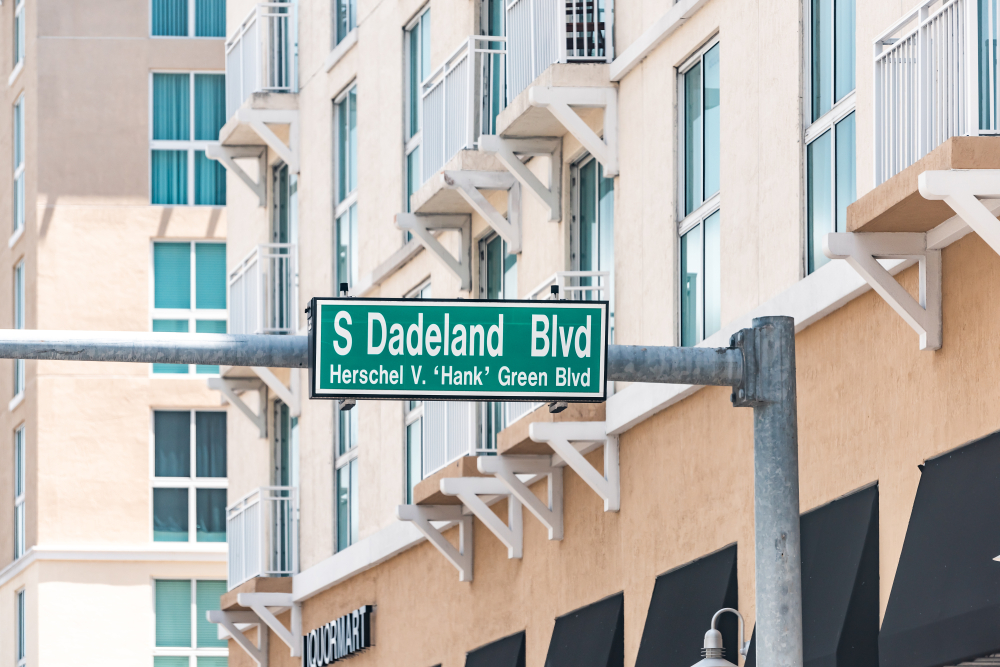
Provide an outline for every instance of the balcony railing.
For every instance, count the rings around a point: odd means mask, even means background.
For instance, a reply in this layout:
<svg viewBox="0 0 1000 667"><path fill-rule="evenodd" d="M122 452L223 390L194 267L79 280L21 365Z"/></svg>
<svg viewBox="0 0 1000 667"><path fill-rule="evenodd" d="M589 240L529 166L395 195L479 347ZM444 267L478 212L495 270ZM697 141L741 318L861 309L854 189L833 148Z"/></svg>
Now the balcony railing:
<svg viewBox="0 0 1000 667"><path fill-rule="evenodd" d="M296 26L295 4L288 2L258 3L226 43L226 106L228 119L255 92L296 92L295 26Z"/></svg>
<svg viewBox="0 0 1000 667"><path fill-rule="evenodd" d="M421 142L423 174L428 177L437 172L461 149L474 149L480 135L492 133L495 116L504 107L504 37L471 36L436 70L422 84L423 137Z"/></svg>
<svg viewBox="0 0 1000 667"><path fill-rule="evenodd" d="M296 246L292 244L263 244L258 246L229 274L230 313L229 332L235 334L296 334L297 314L297 275Z"/></svg>
<svg viewBox="0 0 1000 667"><path fill-rule="evenodd" d="M997 72L998 0L927 0L898 21L875 40L874 77L875 156L876 183L881 183L918 160L950 137L997 134L1000 127L997 110Z"/></svg>
<svg viewBox="0 0 1000 667"><path fill-rule="evenodd" d="M228 586L229 590L254 577L271 577L292 576L298 572L298 500L296 487L268 486L254 490L227 508L228 576Z"/></svg>
<svg viewBox="0 0 1000 667"><path fill-rule="evenodd" d="M570 300L612 300L611 275L610 271L561 271L555 273L529 293L526 298L531 300L548 299L555 298L550 289L554 285L559 287L559 298Z"/></svg>
<svg viewBox="0 0 1000 667"><path fill-rule="evenodd" d="M498 403L425 401L424 406L423 429L423 477L427 477L460 457L496 454L495 434L543 404L534 402L510 402ZM493 420L500 423L491 424L486 412L499 406L500 414L494 416ZM494 433L485 433L492 426Z"/></svg>
<svg viewBox="0 0 1000 667"><path fill-rule="evenodd" d="M614 56L613 43L613 0L508 0L506 6L508 69L508 99L513 99L554 62L611 62Z"/></svg>

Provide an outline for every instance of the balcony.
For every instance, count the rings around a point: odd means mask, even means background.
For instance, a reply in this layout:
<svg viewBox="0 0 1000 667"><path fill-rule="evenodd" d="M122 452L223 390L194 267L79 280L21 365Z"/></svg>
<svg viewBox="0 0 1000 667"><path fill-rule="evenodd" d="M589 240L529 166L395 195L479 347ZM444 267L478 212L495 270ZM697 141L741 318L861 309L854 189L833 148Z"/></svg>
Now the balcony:
<svg viewBox="0 0 1000 667"><path fill-rule="evenodd" d="M229 331L234 334L295 334L297 330L297 277L296 246L292 244L261 244L248 254L229 274L230 313Z"/></svg>
<svg viewBox="0 0 1000 667"><path fill-rule="evenodd" d="M240 107L255 93L297 93L297 81L295 43L296 12L294 3L273 2L257 4L226 43L226 96L227 118L231 118Z"/></svg>
<svg viewBox="0 0 1000 667"><path fill-rule="evenodd" d="M296 488L284 486L268 486L258 488L237 501L227 508L228 574L228 589L230 590L255 577L287 577L298 573L298 501Z"/></svg>
<svg viewBox="0 0 1000 667"><path fill-rule="evenodd" d="M551 277L544 281L527 295L525 299L536 300L556 298L552 291L553 286L558 288L559 297L568 300L603 300L612 301L613 295L610 271L562 271L554 273Z"/></svg>

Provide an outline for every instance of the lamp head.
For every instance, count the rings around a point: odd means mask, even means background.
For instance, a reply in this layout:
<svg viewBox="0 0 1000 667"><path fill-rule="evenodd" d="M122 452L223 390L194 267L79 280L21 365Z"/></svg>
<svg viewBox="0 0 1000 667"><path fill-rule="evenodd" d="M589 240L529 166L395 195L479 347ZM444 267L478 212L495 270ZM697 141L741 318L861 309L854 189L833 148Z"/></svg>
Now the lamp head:
<svg viewBox="0 0 1000 667"><path fill-rule="evenodd" d="M712 627L705 635L703 652L704 658L693 666L695 667L737 667L735 665L724 658L724 650L721 632Z"/></svg>

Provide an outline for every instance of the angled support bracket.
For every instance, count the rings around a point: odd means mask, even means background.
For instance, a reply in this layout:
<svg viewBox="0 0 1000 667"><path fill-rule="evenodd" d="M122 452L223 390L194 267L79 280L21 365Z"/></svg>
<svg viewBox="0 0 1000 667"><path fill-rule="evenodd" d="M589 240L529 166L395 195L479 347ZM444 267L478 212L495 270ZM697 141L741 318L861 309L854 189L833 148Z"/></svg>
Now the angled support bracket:
<svg viewBox="0 0 1000 667"><path fill-rule="evenodd" d="M471 273L471 218L467 215L421 215L410 213L398 213L395 218L397 228L410 231L428 251L437 256L460 281L462 291L472 290ZM450 230L460 232L461 236L459 256L455 257L444 247L433 232L439 230Z"/></svg>
<svg viewBox="0 0 1000 667"><path fill-rule="evenodd" d="M268 639L269 633L259 617L252 611L226 611L215 610L207 612L207 618L209 622L215 623L223 626L237 643L254 661L260 667L268 667ZM237 623L258 625L258 641L256 646L236 625Z"/></svg>
<svg viewBox="0 0 1000 667"><path fill-rule="evenodd" d="M473 581L473 521L471 515L464 515L461 506L449 505L432 506L410 505L399 505L396 513L399 520L412 522L417 529L432 543L459 572L459 581L468 582ZM444 536L439 529L432 525L432 520L459 524L459 548L454 547Z"/></svg>
<svg viewBox="0 0 1000 667"><path fill-rule="evenodd" d="M511 173L488 171L443 171L442 176L446 187L457 190L475 211L480 214L495 232L507 242L509 255L521 253L521 203L520 184ZM508 196L507 217L502 216L493 205L488 202L479 190L507 190Z"/></svg>
<svg viewBox="0 0 1000 667"><path fill-rule="evenodd" d="M540 422L529 425L529 437L536 442L546 443L560 459L583 479L604 501L604 511L620 511L620 479L618 441L617 436L607 435L604 422L560 422L548 423ZM603 442L604 458L604 474L600 473L593 467L573 444L573 442Z"/></svg>
<svg viewBox="0 0 1000 667"><path fill-rule="evenodd" d="M479 139L478 147L481 152L493 154L500 160L524 188L538 196L542 203L549 208L549 221L561 221L562 141L557 138L506 138L495 135L482 135ZM543 185L541 181L522 161L519 156L533 157L544 156L549 158L548 186Z"/></svg>
<svg viewBox="0 0 1000 667"><path fill-rule="evenodd" d="M301 403L298 390L299 380L298 373L300 369L290 369L291 387L285 386L271 370L265 367L250 367L254 372L269 389L275 393L279 399L289 407L291 417L297 417L301 416Z"/></svg>
<svg viewBox="0 0 1000 667"><path fill-rule="evenodd" d="M938 170L922 172L918 177L918 188L921 195L928 200L943 200L975 232L1000 256L1000 223L995 214L996 202L980 201L1000 198L1000 170Z"/></svg>
<svg viewBox="0 0 1000 667"><path fill-rule="evenodd" d="M540 86L529 89L529 101L532 106L547 108L553 115L604 167L604 175L608 177L618 176L619 172L617 140L618 136L617 87L544 87ZM604 107L603 138L598 136L571 107L600 107Z"/></svg>
<svg viewBox="0 0 1000 667"><path fill-rule="evenodd" d="M290 593L242 593L237 595L237 601L240 606L249 607L256 615L264 623L290 648L290 657L301 657L301 637L302 633L301 604L294 602ZM285 627L276 617L270 609L275 607L290 608L291 627Z"/></svg>
<svg viewBox="0 0 1000 667"><path fill-rule="evenodd" d="M827 235L824 244L824 254L833 259L845 259L898 314L920 335L920 350L937 350L941 348L942 338L941 250L928 249L926 233L832 233ZM879 259L916 259L919 263L919 301L913 298L877 260Z"/></svg>
<svg viewBox="0 0 1000 667"><path fill-rule="evenodd" d="M266 421L267 387L261 380L220 378L209 378L207 382L209 389L220 391L225 399L223 403L227 401L234 405L254 423L258 426L260 437L264 439L267 435ZM257 391L259 399L259 413L252 410L236 392Z"/></svg>
<svg viewBox="0 0 1000 667"><path fill-rule="evenodd" d="M523 523L521 502L512 495L501 480L487 477L464 477L441 479L440 488L444 495L457 496L462 502L508 549L508 558L523 558ZM480 496L508 495L508 523L504 524Z"/></svg>
<svg viewBox="0 0 1000 667"><path fill-rule="evenodd" d="M268 147L275 151L288 166L290 173L299 174L299 112L295 110L264 110L241 108L235 114L238 122L248 125L266 143ZM269 125L289 125L289 140L287 144L279 138Z"/></svg>
<svg viewBox="0 0 1000 667"><path fill-rule="evenodd" d="M215 143L207 146L205 153L207 157L219 161L225 168L239 177L258 197L260 207L266 206L266 183L265 179L266 167L266 151L258 146L224 146L219 143ZM258 173L257 180L252 179L246 172L235 160L240 158L255 158L258 162Z"/></svg>
<svg viewBox="0 0 1000 667"><path fill-rule="evenodd" d="M553 467L550 456L481 456L476 459L479 472L493 475L504 484L507 493L522 503L548 530L548 540L563 540L563 468ZM517 475L546 475L548 479L548 494L547 503L539 499Z"/></svg>

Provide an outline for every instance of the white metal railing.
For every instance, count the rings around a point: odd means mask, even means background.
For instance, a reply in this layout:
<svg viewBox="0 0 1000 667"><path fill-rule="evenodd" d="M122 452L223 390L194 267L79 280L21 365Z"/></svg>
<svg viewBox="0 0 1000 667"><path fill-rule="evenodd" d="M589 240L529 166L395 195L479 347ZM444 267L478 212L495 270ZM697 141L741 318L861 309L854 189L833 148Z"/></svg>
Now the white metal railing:
<svg viewBox="0 0 1000 667"><path fill-rule="evenodd" d="M509 426L518 420L545 404L540 402L507 402L503 404L504 409L505 421L504 427Z"/></svg>
<svg viewBox="0 0 1000 667"><path fill-rule="evenodd" d="M226 118L230 118L249 96L257 92L297 92L297 83L295 37L297 23L295 4L290 2L270 2L257 4L226 43Z"/></svg>
<svg viewBox="0 0 1000 667"><path fill-rule="evenodd" d="M233 334L294 334L297 330L297 250L295 244L261 244L254 248L229 274L230 313L229 332Z"/></svg>
<svg viewBox="0 0 1000 667"><path fill-rule="evenodd" d="M613 0L506 0L508 95L512 100L546 69L555 62L611 62L614 56L613 41Z"/></svg>
<svg viewBox="0 0 1000 667"><path fill-rule="evenodd" d="M228 581L229 590L252 578L259 576L273 577L292 576L298 572L298 503L297 488L288 486L265 486L254 490L227 507Z"/></svg>
<svg viewBox="0 0 1000 667"><path fill-rule="evenodd" d="M612 301L611 271L560 271L555 273L530 292L526 297L530 300L551 299L556 297L551 291L553 284L559 288L559 298L570 300L583 300L596 299Z"/></svg>
<svg viewBox="0 0 1000 667"><path fill-rule="evenodd" d="M926 0L898 21L875 40L874 75L875 157L876 184L880 184L918 160L950 137L998 133L1000 126L997 111L996 67L998 28L998 0ZM980 9L985 19L980 22Z"/></svg>
<svg viewBox="0 0 1000 667"><path fill-rule="evenodd" d="M504 37L470 36L452 55L421 84L423 128L421 144L423 173L427 178L435 173L461 149L474 149L480 135L492 133L495 113L503 108L505 54Z"/></svg>
<svg viewBox="0 0 1000 667"><path fill-rule="evenodd" d="M424 421L423 476L425 477L463 456L476 455L478 450L477 416L480 404L473 402L437 401L425 401L424 406Z"/></svg>

